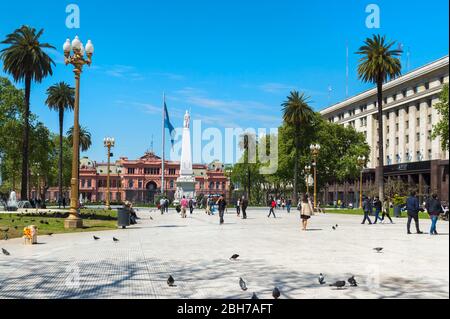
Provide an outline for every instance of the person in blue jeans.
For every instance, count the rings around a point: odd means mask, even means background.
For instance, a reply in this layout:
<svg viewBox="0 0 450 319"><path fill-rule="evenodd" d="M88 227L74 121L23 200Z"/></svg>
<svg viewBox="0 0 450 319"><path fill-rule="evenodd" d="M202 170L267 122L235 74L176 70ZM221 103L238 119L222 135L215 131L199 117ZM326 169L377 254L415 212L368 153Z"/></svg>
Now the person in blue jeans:
<svg viewBox="0 0 450 319"><path fill-rule="evenodd" d="M378 196L374 199L373 205L375 209L375 220L374 224L377 224L378 221L383 222L382 218L380 216L382 209L382 204Z"/></svg>
<svg viewBox="0 0 450 319"><path fill-rule="evenodd" d="M416 194L413 190L407 200L406 207L408 215L407 230L407 234L411 234L410 228L411 226L412 220L414 220L416 227L417 234L422 234L424 233L420 231L419 222L419 213L420 207L418 197L417 199Z"/></svg>
<svg viewBox="0 0 450 319"><path fill-rule="evenodd" d="M431 219L432 223L430 231L430 235L438 235L437 229L436 228L439 217L443 212L442 205L439 199L438 198L437 194L433 194L431 198L426 202L426 208Z"/></svg>
<svg viewBox="0 0 450 319"><path fill-rule="evenodd" d="M365 224L366 220L368 221L370 225L372 225L372 221L371 221L370 217L369 217L372 211L372 204L370 199L365 196L363 198L363 204L364 218L362 223L360 224Z"/></svg>

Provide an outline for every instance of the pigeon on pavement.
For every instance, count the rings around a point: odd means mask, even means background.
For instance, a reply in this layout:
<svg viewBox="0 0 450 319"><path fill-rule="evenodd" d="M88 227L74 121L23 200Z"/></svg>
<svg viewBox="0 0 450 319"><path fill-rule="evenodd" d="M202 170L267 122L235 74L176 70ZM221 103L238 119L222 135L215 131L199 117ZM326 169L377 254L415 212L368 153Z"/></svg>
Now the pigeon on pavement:
<svg viewBox="0 0 450 319"><path fill-rule="evenodd" d="M93 237L94 240L99 240L101 238L94 236Z"/></svg>
<svg viewBox="0 0 450 319"><path fill-rule="evenodd" d="M119 239L118 239L114 237L113 238L114 243L115 242L119 242Z"/></svg>
<svg viewBox="0 0 450 319"><path fill-rule="evenodd" d="M250 299L254 300L258 300L259 299L257 295L255 294L257 293L253 293L252 298Z"/></svg>
<svg viewBox="0 0 450 319"><path fill-rule="evenodd" d="M236 261L240 256L238 254L234 254L230 259L231 260Z"/></svg>
<svg viewBox="0 0 450 319"><path fill-rule="evenodd" d="M2 248L2 253L7 256L10 256L10 254L6 249Z"/></svg>
<svg viewBox="0 0 450 319"><path fill-rule="evenodd" d="M352 277L348 279L348 283L349 283L351 287L356 287L358 286L357 282L354 275L353 277L352 275Z"/></svg>
<svg viewBox="0 0 450 319"><path fill-rule="evenodd" d="M243 291L247 291L248 289L245 281L241 278L240 279L239 283L240 285L240 286Z"/></svg>
<svg viewBox="0 0 450 319"><path fill-rule="evenodd" d="M344 287L345 287L346 283L345 281L338 281L335 283L330 285L330 287L337 287L335 288L340 289Z"/></svg>
<svg viewBox="0 0 450 319"><path fill-rule="evenodd" d="M273 291L272 295L274 299L279 299L281 295L281 292L280 291L276 286Z"/></svg>
<svg viewBox="0 0 450 319"><path fill-rule="evenodd" d="M381 253L382 252L384 248L380 247L375 248L372 250L374 250L378 253Z"/></svg>
<svg viewBox="0 0 450 319"><path fill-rule="evenodd" d="M175 281L173 277L171 276L170 275L167 281L168 286L170 287L174 287Z"/></svg>
<svg viewBox="0 0 450 319"><path fill-rule="evenodd" d="M324 275L321 273L319 276L319 280L318 278L320 285L322 285L326 284Z"/></svg>

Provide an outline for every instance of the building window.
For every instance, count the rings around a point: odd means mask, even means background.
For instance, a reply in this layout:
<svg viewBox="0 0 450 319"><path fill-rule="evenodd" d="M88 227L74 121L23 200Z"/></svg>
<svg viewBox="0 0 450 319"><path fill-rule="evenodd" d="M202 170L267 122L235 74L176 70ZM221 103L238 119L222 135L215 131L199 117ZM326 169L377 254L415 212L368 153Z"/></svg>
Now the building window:
<svg viewBox="0 0 450 319"><path fill-rule="evenodd" d="M133 182L131 179L128 184L128 188L131 189L133 189Z"/></svg>
<svg viewBox="0 0 450 319"><path fill-rule="evenodd" d="M406 156L405 161L408 162L410 161L410 155L408 151L406 154Z"/></svg>
<svg viewBox="0 0 450 319"><path fill-rule="evenodd" d="M406 135L405 138L406 143L408 144L409 142L409 135Z"/></svg>
<svg viewBox="0 0 450 319"><path fill-rule="evenodd" d="M135 173L135 169L133 168L128 168L128 175L134 175Z"/></svg>
<svg viewBox="0 0 450 319"><path fill-rule="evenodd" d="M200 189L202 189L203 191L204 187L204 182L200 182L199 185Z"/></svg>
<svg viewBox="0 0 450 319"><path fill-rule="evenodd" d="M409 107L406 107L404 110L406 114L409 114Z"/></svg>
<svg viewBox="0 0 450 319"><path fill-rule="evenodd" d="M421 155L420 151L417 151L416 154L416 159L417 161L421 161Z"/></svg>
<svg viewBox="0 0 450 319"><path fill-rule="evenodd" d="M140 179L138 182L138 189L143 189L143 183Z"/></svg>
<svg viewBox="0 0 450 319"><path fill-rule="evenodd" d="M440 78L440 83L441 85L444 84L445 80L445 78L443 77Z"/></svg>
<svg viewBox="0 0 450 319"><path fill-rule="evenodd" d="M388 138L386 141L386 149L388 149L390 145L390 141Z"/></svg>
<svg viewBox="0 0 450 319"><path fill-rule="evenodd" d="M399 132L399 123L397 123L396 126L396 132Z"/></svg>
<svg viewBox="0 0 450 319"><path fill-rule="evenodd" d="M432 124L432 115L429 115L428 118L428 124Z"/></svg>
<svg viewBox="0 0 450 319"><path fill-rule="evenodd" d="M226 182L222 182L222 189L225 190L226 188Z"/></svg>
<svg viewBox="0 0 450 319"><path fill-rule="evenodd" d="M89 179L87 182L87 187L90 188L92 187L92 181Z"/></svg>
<svg viewBox="0 0 450 319"><path fill-rule="evenodd" d="M386 119L389 120L390 116L390 112L386 112Z"/></svg>
<svg viewBox="0 0 450 319"><path fill-rule="evenodd" d="M426 82L428 83L424 83L426 84L424 85L426 90L429 90L429 85L430 87L429 82Z"/></svg>
<svg viewBox="0 0 450 319"><path fill-rule="evenodd" d="M415 86L414 89L414 94L417 94L418 92L418 86Z"/></svg>
<svg viewBox="0 0 450 319"><path fill-rule="evenodd" d="M417 104L416 107L416 111L419 112L420 112L420 104Z"/></svg>
<svg viewBox="0 0 450 319"><path fill-rule="evenodd" d="M170 188L173 189L174 189L174 182L172 179L170 182Z"/></svg>
<svg viewBox="0 0 450 319"><path fill-rule="evenodd" d="M420 118L417 118L416 121L416 126L419 127L420 127Z"/></svg>
<svg viewBox="0 0 450 319"><path fill-rule="evenodd" d="M432 160L432 151L430 148L428 151L428 156L429 160Z"/></svg>
<svg viewBox="0 0 450 319"><path fill-rule="evenodd" d="M212 190L214 189L214 182L210 182L209 185L209 189Z"/></svg>
<svg viewBox="0 0 450 319"><path fill-rule="evenodd" d="M420 133L416 133L416 141L419 142L420 140Z"/></svg>
<svg viewBox="0 0 450 319"><path fill-rule="evenodd" d="M361 118L360 121L360 126L362 127L366 127L367 125L367 117L363 117L365 118Z"/></svg>
<svg viewBox="0 0 450 319"><path fill-rule="evenodd" d="M399 139L400 138L396 137L396 144L398 147L399 143Z"/></svg>
<svg viewBox="0 0 450 319"><path fill-rule="evenodd" d="M386 128L388 135L390 132L390 126L386 126L388 127Z"/></svg>
<svg viewBox="0 0 450 319"><path fill-rule="evenodd" d="M431 140L432 132L431 130L428 130L428 137L427 135L428 140Z"/></svg>
<svg viewBox="0 0 450 319"><path fill-rule="evenodd" d="M396 117L399 117L399 110L396 110L395 113Z"/></svg>
<svg viewBox="0 0 450 319"><path fill-rule="evenodd" d="M409 129L409 121L406 121L405 124L406 129Z"/></svg>
<svg viewBox="0 0 450 319"><path fill-rule="evenodd" d="M431 99L429 99L427 103L429 108L433 107L432 106L432 104L433 104Z"/></svg>
<svg viewBox="0 0 450 319"><path fill-rule="evenodd" d="M407 90L406 89L402 91L402 95L404 99L405 98L407 97Z"/></svg>
<svg viewBox="0 0 450 319"><path fill-rule="evenodd" d="M169 175L176 175L176 169L169 169Z"/></svg>
<svg viewBox="0 0 450 319"><path fill-rule="evenodd" d="M112 187L115 188L117 187L117 181L116 180L112 180Z"/></svg>

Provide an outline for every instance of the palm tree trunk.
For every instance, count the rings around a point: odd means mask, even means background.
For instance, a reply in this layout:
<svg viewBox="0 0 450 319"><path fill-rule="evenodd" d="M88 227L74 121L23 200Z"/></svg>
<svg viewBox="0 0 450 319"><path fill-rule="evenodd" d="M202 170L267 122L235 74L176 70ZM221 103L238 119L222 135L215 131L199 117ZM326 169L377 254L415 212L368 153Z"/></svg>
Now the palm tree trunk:
<svg viewBox="0 0 450 319"><path fill-rule="evenodd" d="M23 114L24 128L23 132L22 159L22 165L21 188L21 200L27 200L28 198L27 189L28 191L28 186L29 150L29 124L30 104L31 82L31 76L27 75L25 79L25 102Z"/></svg>
<svg viewBox="0 0 450 319"><path fill-rule="evenodd" d="M295 147L296 147L295 151L294 174L294 180L293 193L294 191L293 197L294 201L294 205L298 205L298 177L299 161L300 137L299 139L298 129L295 134Z"/></svg>
<svg viewBox="0 0 450 319"><path fill-rule="evenodd" d="M62 201L63 185L63 130L64 112L64 108L59 107L59 134L60 132L59 141L59 151L60 149L59 156L59 181L58 179L59 187L59 192L58 201L59 205L60 205Z"/></svg>
<svg viewBox="0 0 450 319"><path fill-rule="evenodd" d="M382 93L383 85L383 81L379 80L377 83L377 88L378 110L378 122L379 128L378 126L379 145L378 143L379 149L379 162L377 170L378 180L378 188L379 198L381 202L384 202L384 148L383 125L383 91Z"/></svg>

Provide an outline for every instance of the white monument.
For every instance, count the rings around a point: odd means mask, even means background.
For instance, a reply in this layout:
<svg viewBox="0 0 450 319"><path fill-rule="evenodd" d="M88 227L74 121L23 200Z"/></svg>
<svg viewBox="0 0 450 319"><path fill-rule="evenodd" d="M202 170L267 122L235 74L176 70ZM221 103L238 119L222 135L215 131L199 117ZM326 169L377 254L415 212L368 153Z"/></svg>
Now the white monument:
<svg viewBox="0 0 450 319"><path fill-rule="evenodd" d="M18 209L18 205L16 193L13 189L10 194L9 198L7 202L7 211L17 211Z"/></svg>
<svg viewBox="0 0 450 319"><path fill-rule="evenodd" d="M182 137L182 146L180 166L180 176L177 180L177 190L175 196L175 200L179 202L184 196L188 199L193 199L196 197L195 186L196 182L193 170L192 159L191 147L190 128L190 115L187 110L184 119L184 123Z"/></svg>

